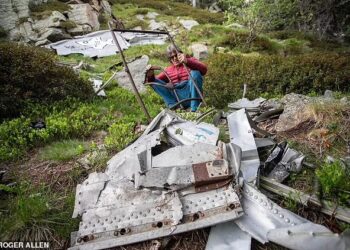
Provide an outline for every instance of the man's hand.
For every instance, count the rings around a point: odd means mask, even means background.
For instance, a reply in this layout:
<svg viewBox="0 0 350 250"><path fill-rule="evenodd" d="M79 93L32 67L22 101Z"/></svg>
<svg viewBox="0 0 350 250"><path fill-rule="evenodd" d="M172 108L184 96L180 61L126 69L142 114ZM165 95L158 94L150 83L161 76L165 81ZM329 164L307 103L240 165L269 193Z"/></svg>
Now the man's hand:
<svg viewBox="0 0 350 250"><path fill-rule="evenodd" d="M148 65L146 69L146 76L147 78L151 78L154 77L154 70L160 70L161 68L157 66Z"/></svg>
<svg viewBox="0 0 350 250"><path fill-rule="evenodd" d="M177 55L179 63L183 63L186 64L187 63L187 59L185 55L181 53L177 53L179 54Z"/></svg>

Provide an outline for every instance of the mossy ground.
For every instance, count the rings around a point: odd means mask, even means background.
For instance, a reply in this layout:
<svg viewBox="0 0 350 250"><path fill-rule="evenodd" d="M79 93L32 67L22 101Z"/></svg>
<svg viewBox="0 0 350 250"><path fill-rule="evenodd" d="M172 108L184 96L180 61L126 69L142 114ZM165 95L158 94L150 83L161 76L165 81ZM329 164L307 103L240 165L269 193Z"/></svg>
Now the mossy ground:
<svg viewBox="0 0 350 250"><path fill-rule="evenodd" d="M39 240L52 240L60 248L66 248L69 241L69 233L78 229L78 221L71 219L74 202L75 186L95 170L102 171L106 165L106 160L138 136L134 129L136 125L148 123L139 107L133 94L118 87L115 81L107 89L107 99L97 98L89 102L69 102L64 105L55 105L47 109L36 108L27 116L30 118L47 116L53 127L61 131L57 133L53 132L47 139L30 145L20 157L23 159L1 164L1 169L6 169L9 174L8 182L14 181L19 183L18 188L6 191L4 186L0 186L0 192L5 194L1 196L0 225L6 225L11 221L15 225L7 228L0 227L1 239L17 239L25 233ZM150 22L147 18L143 21L135 21L135 14L145 15L148 11L160 13L155 20L165 22L169 27L176 28L179 32L175 39L177 44L186 52L190 52L189 47L192 43L205 43L209 48L210 54L221 51L227 54L255 57L263 55L280 55L285 56L327 51L344 52L349 51L349 47L327 42L319 42L312 37L307 35L288 31L263 34L250 44L246 43L247 29L233 29L222 24L224 19L222 14L209 16L202 11L194 11L188 5L166 1L139 1L115 0L112 9L115 16L121 19L128 28L139 26L146 28ZM106 80L117 70L121 70L122 66L112 67L122 61L119 55L100 58L96 60L78 55L71 55L57 58L64 63L78 64L81 60L93 67L79 72L84 79L96 77ZM164 66L168 65L165 53L166 46L147 45L143 46L131 47L124 52L128 60L145 54L150 57L150 64ZM177 240L175 245L193 249L203 249L209 232L203 230L188 234L182 237L174 236L171 240ZM107 156L88 170L76 164L78 158L95 150L100 143L109 146ZM291 175L287 183L304 191L313 192L307 189L312 183L315 171L308 169L298 174ZM142 96L153 118L164 106L162 100L151 91ZM177 17L195 19L201 24L188 32L179 23ZM320 163L320 161L305 144L296 142L289 138L296 148L307 154L311 160ZM57 154L47 148L65 144L59 150L73 148L74 152L65 158L63 163L59 162L63 153ZM52 2L43 9L33 9L39 16L62 6ZM330 130L339 131L339 123L336 119L325 126ZM197 114L178 112L185 119L195 119ZM253 244L255 249L279 249L271 245L267 248L255 242ZM284 205L291 209L298 209L295 203L287 200ZM221 128L220 139L228 140L225 128ZM13 121L12 127L20 128L23 120ZM149 242L137 245L138 248L147 248ZM78 148L82 140L87 147ZM266 93L270 97L281 94L275 93ZM102 22L102 29L107 29L106 22ZM96 132L105 135L96 137ZM209 117L205 120L210 122L213 117ZM42 157L44 151L48 151L45 157ZM23 136L23 130L19 135ZM78 140L76 145L74 140ZM26 204L24 208L21 204Z"/></svg>

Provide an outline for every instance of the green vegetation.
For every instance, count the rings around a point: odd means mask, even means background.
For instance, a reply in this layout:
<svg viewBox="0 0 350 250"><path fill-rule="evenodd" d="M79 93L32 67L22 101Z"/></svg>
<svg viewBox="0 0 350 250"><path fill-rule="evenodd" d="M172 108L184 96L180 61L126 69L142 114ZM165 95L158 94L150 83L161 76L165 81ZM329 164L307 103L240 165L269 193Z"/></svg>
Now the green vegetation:
<svg viewBox="0 0 350 250"><path fill-rule="evenodd" d="M43 160L50 160L60 162L62 162L73 159L73 158L82 154L88 149L87 143L83 141L74 139L76 140L65 140L57 142L55 142L41 149L39 153L39 158Z"/></svg>
<svg viewBox="0 0 350 250"><path fill-rule="evenodd" d="M0 222L0 239L8 241L10 240L15 241L44 241L57 242L57 237L65 238L69 236L71 231L76 230L78 225L78 220L70 218L73 211L74 198L74 194L51 194L49 187L34 187L27 183L23 183L12 189L13 192L7 194L7 204L6 209L1 211Z"/></svg>
<svg viewBox="0 0 350 250"><path fill-rule="evenodd" d="M350 174L348 169L346 169L345 165L339 161L336 161L332 163L327 163L323 164L320 168L316 170L316 174L320 181L322 187L323 195L328 198L338 198L341 202L345 203L349 201L350 195L350 184L349 182Z"/></svg>
<svg viewBox="0 0 350 250"><path fill-rule="evenodd" d="M176 17L180 16L185 17L190 17L194 19L203 24L207 23L216 24L222 24L225 20L223 13L209 13L205 10L200 9L196 8L192 8L190 5L173 1L165 0L167 1L161 0L113 0L111 1L116 7L114 13L117 17L123 18L125 15L125 13L121 13L121 9L125 9L125 7L131 8L130 4L135 5L142 9L140 14L145 13L144 8L156 10L160 14Z"/></svg>
<svg viewBox="0 0 350 250"><path fill-rule="evenodd" d="M248 97L253 98L259 96L263 93L278 94L282 94L294 92L304 94L306 94L311 91L316 91L321 94L327 89L349 92L350 90L349 84L350 62L348 56L335 53L319 53L305 54L286 57L275 55L271 56L267 55L254 55L248 56L223 54L219 53L212 56L208 59L208 65L209 71L206 78L205 93L210 104L220 108L226 107L228 103L241 97L242 93L242 86L248 83Z"/></svg>
<svg viewBox="0 0 350 250"><path fill-rule="evenodd" d="M41 48L19 45L12 43L2 43L0 46L0 71L3 72L0 76L0 94L2 97L0 103L0 115L1 119L18 116L27 107L29 103L39 103L43 105L55 102L70 97L85 99L91 98L93 94L93 90L90 83L80 78L71 68L58 66L53 54Z"/></svg>
<svg viewBox="0 0 350 250"><path fill-rule="evenodd" d="M70 8L67 4L57 0L49 0L45 3L39 4L35 4L34 2L30 2L29 7L30 11L36 13L50 13L53 11L57 11L62 12L70 10Z"/></svg>
<svg viewBox="0 0 350 250"><path fill-rule="evenodd" d="M64 21L60 23L60 27L65 29L67 30L72 29L76 27L77 27L76 23L72 21Z"/></svg>

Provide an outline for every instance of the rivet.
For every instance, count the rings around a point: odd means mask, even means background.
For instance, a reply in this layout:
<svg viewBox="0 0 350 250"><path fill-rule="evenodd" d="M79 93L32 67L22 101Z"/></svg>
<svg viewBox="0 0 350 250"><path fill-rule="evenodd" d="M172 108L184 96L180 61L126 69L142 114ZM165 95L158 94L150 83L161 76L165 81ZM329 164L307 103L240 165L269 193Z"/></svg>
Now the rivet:
<svg viewBox="0 0 350 250"><path fill-rule="evenodd" d="M293 226L297 225L295 223L291 223L292 227Z"/></svg>
<svg viewBox="0 0 350 250"><path fill-rule="evenodd" d="M285 216L282 214L280 214L279 217L282 218Z"/></svg>
<svg viewBox="0 0 350 250"><path fill-rule="evenodd" d="M287 223L291 222L290 221L290 219L286 218L285 221Z"/></svg>
<svg viewBox="0 0 350 250"><path fill-rule="evenodd" d="M253 193L251 192L250 191L249 196L253 196Z"/></svg>
<svg viewBox="0 0 350 250"><path fill-rule="evenodd" d="M275 208L273 211L274 214L277 214L278 212L277 208L276 210Z"/></svg>
<svg viewBox="0 0 350 250"><path fill-rule="evenodd" d="M267 206L267 203L265 202L262 204L265 206Z"/></svg>
<svg viewBox="0 0 350 250"><path fill-rule="evenodd" d="M258 199L258 198L255 194L254 199Z"/></svg>

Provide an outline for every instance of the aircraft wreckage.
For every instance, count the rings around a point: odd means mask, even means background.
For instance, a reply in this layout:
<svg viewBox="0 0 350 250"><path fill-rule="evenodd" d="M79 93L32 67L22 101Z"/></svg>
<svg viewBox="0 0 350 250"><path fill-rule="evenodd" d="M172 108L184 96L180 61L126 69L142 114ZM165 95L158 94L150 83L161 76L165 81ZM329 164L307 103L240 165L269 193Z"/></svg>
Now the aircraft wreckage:
<svg viewBox="0 0 350 250"><path fill-rule="evenodd" d="M83 183L77 186L75 206L73 217L82 216L78 231L72 233L71 249L102 249L134 243L216 225L211 230L206 249L250 249L252 237L262 243L270 241L292 249L350 249L350 238L348 233L335 234L325 227L311 222L279 206L260 192L256 186L260 163L257 146L265 144L255 138L249 117L244 108L227 115L231 143L218 142L219 129L211 124L186 121L170 111L164 110L153 120L141 136L132 144L117 154L110 160L104 173L91 173ZM285 161L295 165L300 163L300 155L289 152L284 154Z"/></svg>

